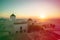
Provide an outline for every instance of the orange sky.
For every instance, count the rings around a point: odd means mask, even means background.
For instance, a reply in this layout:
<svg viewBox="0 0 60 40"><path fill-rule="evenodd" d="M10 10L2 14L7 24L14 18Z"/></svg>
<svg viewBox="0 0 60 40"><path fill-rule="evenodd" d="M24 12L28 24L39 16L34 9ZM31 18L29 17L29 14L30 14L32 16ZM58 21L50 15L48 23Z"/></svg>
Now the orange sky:
<svg viewBox="0 0 60 40"><path fill-rule="evenodd" d="M1 6L0 17L10 18L9 17L13 12L17 17L18 18L24 18L25 17L26 18L31 17L35 17L42 18L44 16L46 18L60 18L60 1L56 0L57 1L22 1L14 0L16 1L12 0L6 1L8 0L4 1L5 0L1 1L0 2ZM42 16L41 17L41 15L42 15Z"/></svg>

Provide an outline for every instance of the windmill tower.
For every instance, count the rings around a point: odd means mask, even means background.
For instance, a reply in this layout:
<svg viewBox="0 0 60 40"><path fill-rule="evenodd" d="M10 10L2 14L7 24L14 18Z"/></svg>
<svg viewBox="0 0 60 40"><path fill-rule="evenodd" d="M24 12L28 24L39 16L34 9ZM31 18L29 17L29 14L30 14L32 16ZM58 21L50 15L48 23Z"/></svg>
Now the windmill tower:
<svg viewBox="0 0 60 40"><path fill-rule="evenodd" d="M10 16L10 20L13 22L15 22L16 18L15 14L11 14Z"/></svg>

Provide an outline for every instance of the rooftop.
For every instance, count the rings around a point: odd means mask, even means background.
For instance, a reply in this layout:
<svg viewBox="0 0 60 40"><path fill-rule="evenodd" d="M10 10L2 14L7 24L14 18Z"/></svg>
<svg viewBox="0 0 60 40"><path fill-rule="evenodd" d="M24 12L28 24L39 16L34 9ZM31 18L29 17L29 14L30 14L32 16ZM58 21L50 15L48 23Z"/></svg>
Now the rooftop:
<svg viewBox="0 0 60 40"><path fill-rule="evenodd" d="M16 16L13 14L11 14L11 16Z"/></svg>

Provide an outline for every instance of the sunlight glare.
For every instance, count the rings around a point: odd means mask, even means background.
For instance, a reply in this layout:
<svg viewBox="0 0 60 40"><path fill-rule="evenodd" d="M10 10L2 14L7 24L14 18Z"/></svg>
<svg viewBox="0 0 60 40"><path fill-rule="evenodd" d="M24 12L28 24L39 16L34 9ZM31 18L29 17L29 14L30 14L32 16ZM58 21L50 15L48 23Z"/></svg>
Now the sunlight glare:
<svg viewBox="0 0 60 40"><path fill-rule="evenodd" d="M46 17L46 15L45 14L41 14L38 16L42 19L45 19Z"/></svg>

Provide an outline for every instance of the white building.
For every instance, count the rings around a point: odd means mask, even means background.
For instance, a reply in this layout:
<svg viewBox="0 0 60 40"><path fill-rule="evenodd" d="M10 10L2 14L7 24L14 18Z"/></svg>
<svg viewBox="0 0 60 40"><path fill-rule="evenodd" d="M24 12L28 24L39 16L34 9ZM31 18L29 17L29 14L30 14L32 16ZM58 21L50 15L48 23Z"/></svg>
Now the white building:
<svg viewBox="0 0 60 40"><path fill-rule="evenodd" d="M12 21L14 29L14 32L22 32L20 31L25 32L29 31L28 30L28 24L31 24L31 20L30 22L26 19L16 19L16 17L13 13L10 17L11 22Z"/></svg>

